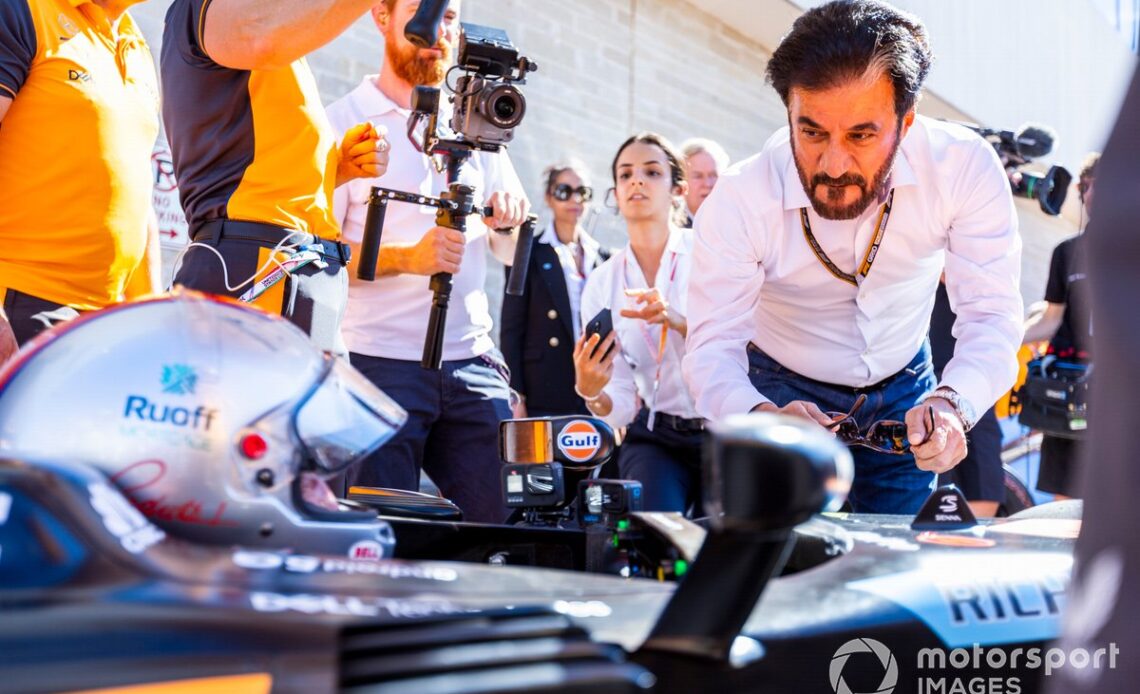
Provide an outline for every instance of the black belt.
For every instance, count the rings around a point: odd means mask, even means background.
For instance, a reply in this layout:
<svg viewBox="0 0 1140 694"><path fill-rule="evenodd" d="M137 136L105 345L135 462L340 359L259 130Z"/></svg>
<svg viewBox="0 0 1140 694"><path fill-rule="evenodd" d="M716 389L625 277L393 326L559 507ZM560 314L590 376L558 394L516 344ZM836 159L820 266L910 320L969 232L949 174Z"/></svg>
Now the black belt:
<svg viewBox="0 0 1140 694"><path fill-rule="evenodd" d="M325 259L347 265L351 256L351 248L346 244L321 238L309 233L264 223L219 219L206 222L197 227L191 234L192 241L217 246L222 239L233 240L250 241L266 247L275 247L288 237L287 245L297 246L316 245L321 246L320 255Z"/></svg>
<svg viewBox="0 0 1140 694"><path fill-rule="evenodd" d="M780 365L782 369L800 379L837 391L854 396L875 392L888 386L905 374L916 375L914 371L908 366L876 383L859 387L853 387L820 381L806 376ZM754 344L749 341L747 348L775 361L774 359Z"/></svg>
<svg viewBox="0 0 1140 694"><path fill-rule="evenodd" d="M653 428L662 425L680 433L698 433L704 431L705 427L705 420L700 418L686 418L659 412L654 414L654 423ZM648 426L648 410L642 409L639 415L645 418Z"/></svg>

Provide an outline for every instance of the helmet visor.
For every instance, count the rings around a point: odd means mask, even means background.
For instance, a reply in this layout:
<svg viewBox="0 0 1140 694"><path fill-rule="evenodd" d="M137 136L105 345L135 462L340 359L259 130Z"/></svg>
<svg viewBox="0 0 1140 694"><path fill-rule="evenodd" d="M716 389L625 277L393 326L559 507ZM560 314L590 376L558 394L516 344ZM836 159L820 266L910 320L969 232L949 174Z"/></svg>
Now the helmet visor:
<svg viewBox="0 0 1140 694"><path fill-rule="evenodd" d="M298 437L319 472L336 473L373 452L394 435L407 419L406 412L345 361L329 356L330 366L324 378L311 396L297 409L294 421Z"/></svg>

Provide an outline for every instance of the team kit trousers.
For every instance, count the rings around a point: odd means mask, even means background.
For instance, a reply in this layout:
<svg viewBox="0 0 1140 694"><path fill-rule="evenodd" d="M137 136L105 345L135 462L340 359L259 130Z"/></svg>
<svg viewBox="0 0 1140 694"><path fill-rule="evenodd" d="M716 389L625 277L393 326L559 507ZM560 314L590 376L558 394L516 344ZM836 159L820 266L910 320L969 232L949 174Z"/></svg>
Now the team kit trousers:
<svg viewBox="0 0 1140 694"><path fill-rule="evenodd" d="M174 283L190 289L237 298L247 291L253 283L245 283L251 277L262 278L277 266L268 260L278 246L311 246L320 256L321 264L314 262L303 266L268 289L251 303L269 312L280 314L308 334L316 347L341 355L348 354L339 330L347 299L349 247L344 244L268 224L228 220L215 220L196 227L191 234L192 242L210 247L192 246L187 249L176 272Z"/></svg>

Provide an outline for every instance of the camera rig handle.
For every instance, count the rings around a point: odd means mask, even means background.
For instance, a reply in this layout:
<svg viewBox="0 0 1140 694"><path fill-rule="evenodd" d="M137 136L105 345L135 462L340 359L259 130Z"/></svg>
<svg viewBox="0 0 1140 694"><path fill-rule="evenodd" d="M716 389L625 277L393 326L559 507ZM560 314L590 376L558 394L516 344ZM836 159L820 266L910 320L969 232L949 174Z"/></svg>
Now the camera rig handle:
<svg viewBox="0 0 1140 694"><path fill-rule="evenodd" d="M475 212L487 217L494 215L490 206L479 207L474 204L474 187L453 181L447 191L438 198L378 187L371 189L363 232L357 277L365 281L375 281L384 222L389 201L395 201L437 208L436 225L465 232L467 217ZM442 361L442 345L452 285L452 274L438 273L431 276L429 284L433 296L421 364L424 368L438 370ZM529 214L526 221L521 225L508 290L521 294L526 282L526 274L537 217ZM509 233L509 229L495 229L499 233Z"/></svg>

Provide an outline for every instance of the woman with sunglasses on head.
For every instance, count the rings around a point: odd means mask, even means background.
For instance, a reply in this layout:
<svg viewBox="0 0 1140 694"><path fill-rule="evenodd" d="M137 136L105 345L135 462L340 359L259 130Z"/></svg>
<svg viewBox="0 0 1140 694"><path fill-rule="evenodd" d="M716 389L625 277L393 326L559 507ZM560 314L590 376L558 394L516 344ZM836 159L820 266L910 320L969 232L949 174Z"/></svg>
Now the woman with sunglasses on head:
<svg viewBox="0 0 1140 694"><path fill-rule="evenodd" d="M629 426L618 461L621 477L643 482L644 510L700 513L700 455L703 426L680 374L687 330L686 309L693 232L679 225L687 185L680 157L666 139L656 133L640 133L621 145L612 165L616 206L627 225L629 242L589 278L582 299L582 315L588 326L602 309L611 309L613 331L606 335L589 331L576 342L574 354L577 393L585 400L590 411L615 427Z"/></svg>
<svg viewBox="0 0 1140 694"><path fill-rule="evenodd" d="M593 197L585 167L576 161L549 166L544 173L545 199L553 217L543 232L535 237L527 273L527 285L521 297L504 294L501 318L501 348L511 372L511 386L521 397L514 411L516 416L543 416L588 413L585 404L574 392L573 354L574 339L581 333L580 300L586 278L610 254L582 229L581 221Z"/></svg>

